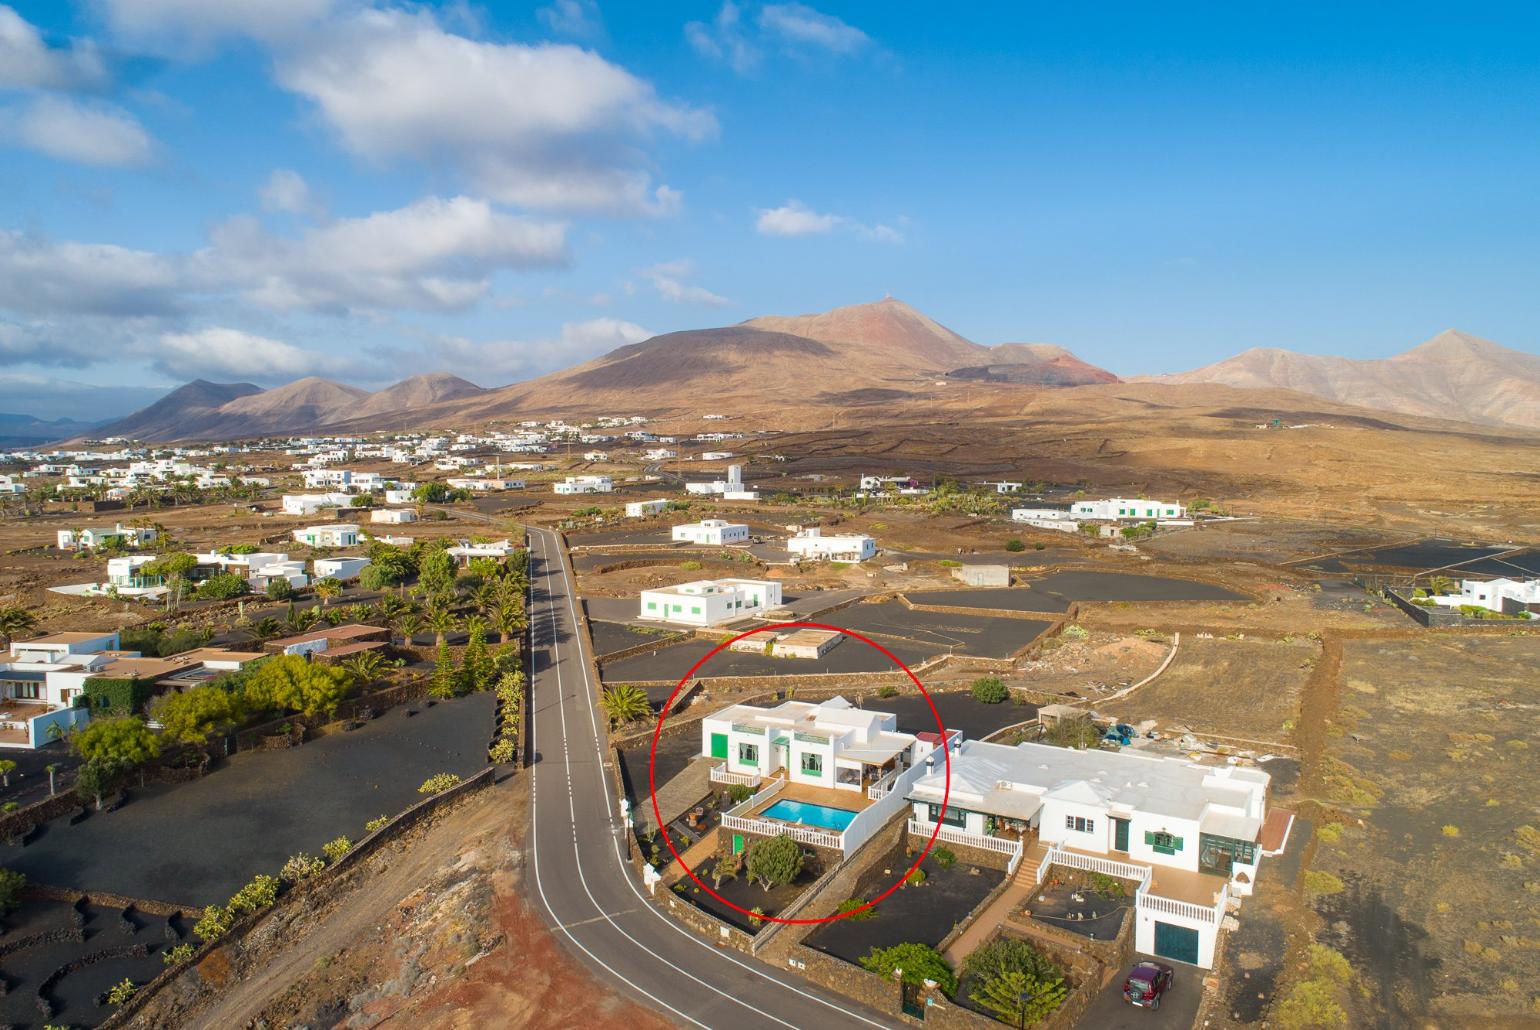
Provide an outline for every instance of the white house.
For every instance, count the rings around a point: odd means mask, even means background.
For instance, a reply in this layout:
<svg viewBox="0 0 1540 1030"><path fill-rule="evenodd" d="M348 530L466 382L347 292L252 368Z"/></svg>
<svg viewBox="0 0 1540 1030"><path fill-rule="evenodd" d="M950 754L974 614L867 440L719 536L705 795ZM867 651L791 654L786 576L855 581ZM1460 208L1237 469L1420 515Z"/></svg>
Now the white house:
<svg viewBox="0 0 1540 1030"><path fill-rule="evenodd" d="M303 562L291 562L287 553L276 552L232 553L209 552L194 555L200 568L211 571L238 575L257 588L265 588L269 579L280 577L290 581L291 585L297 586L304 585ZM297 570L300 583L292 581Z"/></svg>
<svg viewBox="0 0 1540 1030"><path fill-rule="evenodd" d="M417 514L415 510L410 508L377 508L370 511L370 519L371 523L396 524L403 524L417 521Z"/></svg>
<svg viewBox="0 0 1540 1030"><path fill-rule="evenodd" d="M116 660L119 643L118 633L66 632L11 644L8 656L0 659L0 748L36 750L89 721L89 709L75 707L76 700L84 690L85 681Z"/></svg>
<svg viewBox="0 0 1540 1030"><path fill-rule="evenodd" d="M446 552L462 567L469 564L472 560L484 558L500 561L504 561L519 549L508 538L498 541L473 542L463 539L459 544L446 548Z"/></svg>
<svg viewBox="0 0 1540 1030"><path fill-rule="evenodd" d="M687 492L696 495L717 495L729 500L758 501L759 493L747 488L742 479L742 466L738 464L728 466L726 479L707 482L694 482L685 484Z"/></svg>
<svg viewBox="0 0 1540 1030"><path fill-rule="evenodd" d="M1078 501L1072 504L1069 513L1071 517L1078 519L1109 520L1153 520L1180 519L1186 516L1185 506L1176 503L1141 499L1111 498L1106 500Z"/></svg>
<svg viewBox="0 0 1540 1030"><path fill-rule="evenodd" d="M953 578L969 586L976 587L1008 587L1010 583L1010 569L1008 565L988 564L965 565L951 569Z"/></svg>
<svg viewBox="0 0 1540 1030"><path fill-rule="evenodd" d="M749 527L745 524L732 523L719 519L705 519L699 522L676 525L672 528L671 537L674 542L687 542L699 545L710 545L719 546L747 541L749 537Z"/></svg>
<svg viewBox="0 0 1540 1030"><path fill-rule="evenodd" d="M359 526L347 523L337 523L302 528L293 530L292 535L295 541L314 547L344 547L357 546L359 539Z"/></svg>
<svg viewBox="0 0 1540 1030"><path fill-rule="evenodd" d="M1526 612L1540 614L1540 579L1523 581L1504 578L1489 580L1462 580L1459 594L1432 596L1428 599L1439 605L1452 607L1473 606L1504 614L1515 615Z"/></svg>
<svg viewBox="0 0 1540 1030"><path fill-rule="evenodd" d="M820 527L810 527L799 532L788 540L787 549L794 556L811 560L826 560L848 562L862 562L876 555L876 543L873 537L861 534L823 536Z"/></svg>
<svg viewBox="0 0 1540 1030"><path fill-rule="evenodd" d="M335 558L316 559L312 562L315 579L335 579L342 582L347 582L357 579L370 562L370 558L359 556L344 556Z"/></svg>
<svg viewBox="0 0 1540 1030"><path fill-rule="evenodd" d="M566 477L563 481L553 484L553 491L559 495L577 495L601 493L609 493L613 491L613 481L610 475L581 475Z"/></svg>
<svg viewBox="0 0 1540 1030"><path fill-rule="evenodd" d="M652 500L628 502L625 509L626 517L637 518L647 517L661 513L667 509L669 502L665 499L654 499Z"/></svg>
<svg viewBox="0 0 1540 1030"><path fill-rule="evenodd" d="M1014 508L1011 516L1013 521L1030 525L1037 528L1067 532L1077 532L1080 525L1067 509L1051 508Z"/></svg>
<svg viewBox="0 0 1540 1030"><path fill-rule="evenodd" d="M311 515L322 509L329 508L346 507L351 503L350 494L339 492L329 492L316 494L287 494L282 497L282 508L285 514L302 516Z"/></svg>
<svg viewBox="0 0 1540 1030"><path fill-rule="evenodd" d="M727 451L704 451L699 455L700 459L705 461L720 460L727 460L734 456L733 452Z"/></svg>
<svg viewBox="0 0 1540 1030"><path fill-rule="evenodd" d="M779 581L728 578L717 580L695 581L674 586L643 591L640 596L640 619L698 626L712 626L738 620L779 607L782 602L782 587Z"/></svg>
<svg viewBox="0 0 1540 1030"><path fill-rule="evenodd" d="M57 545L59 549L76 550L93 549L104 546L114 545L137 548L153 542L158 532L152 527L125 526L120 523L113 526L105 526L62 529L57 531Z"/></svg>
<svg viewBox="0 0 1540 1030"><path fill-rule="evenodd" d="M594 450L584 452L583 457L585 461L598 462L607 461L609 457L608 453L604 451Z"/></svg>
<svg viewBox="0 0 1540 1030"><path fill-rule="evenodd" d="M734 704L701 720L701 756L722 760L726 771L761 778L782 777L793 783L863 793L867 786L894 771L910 768L918 760L916 735L898 732L896 715L858 708L839 696L820 703L788 701L772 708Z"/></svg>
<svg viewBox="0 0 1540 1030"><path fill-rule="evenodd" d="M730 650L748 653L768 654L772 657L802 659L817 659L824 656L844 639L844 634L834 631L809 628L800 628L784 634L761 633L735 641L730 645Z"/></svg>
<svg viewBox="0 0 1540 1030"><path fill-rule="evenodd" d="M1270 776L1257 768L1204 764L1179 758L1100 750L1076 750L1033 743L1010 746L972 741L958 744L950 754L950 791L941 810L948 777L939 758L932 757L929 772L910 787L911 833L928 837L939 819L947 839L962 843L1036 842L1048 848L1044 861L1107 872L1109 859L1116 875L1137 881L1135 942L1137 950L1210 968L1220 922L1228 897L1250 894L1255 881Z"/></svg>

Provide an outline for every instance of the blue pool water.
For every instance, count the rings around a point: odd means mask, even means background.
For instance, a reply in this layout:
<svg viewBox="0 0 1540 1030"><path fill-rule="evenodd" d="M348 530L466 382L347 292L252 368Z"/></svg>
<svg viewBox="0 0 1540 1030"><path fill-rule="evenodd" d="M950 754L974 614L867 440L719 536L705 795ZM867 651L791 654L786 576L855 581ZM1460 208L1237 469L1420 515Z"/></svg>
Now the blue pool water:
<svg viewBox="0 0 1540 1030"><path fill-rule="evenodd" d="M781 799L761 813L760 817L784 822L801 824L840 832L847 828L858 813L853 811L814 804Z"/></svg>

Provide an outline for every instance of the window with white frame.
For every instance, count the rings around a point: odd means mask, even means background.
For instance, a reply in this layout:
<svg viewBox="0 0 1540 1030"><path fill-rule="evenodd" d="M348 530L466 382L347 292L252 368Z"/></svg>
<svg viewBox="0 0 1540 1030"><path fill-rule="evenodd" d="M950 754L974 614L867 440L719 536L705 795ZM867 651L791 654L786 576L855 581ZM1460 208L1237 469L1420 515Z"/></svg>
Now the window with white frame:
<svg viewBox="0 0 1540 1030"><path fill-rule="evenodd" d="M1095 819L1069 815L1066 818L1066 828L1072 831L1084 833L1095 833Z"/></svg>
<svg viewBox="0 0 1540 1030"><path fill-rule="evenodd" d="M745 743L738 744L738 760L741 765L757 766L759 759L759 750L758 745Z"/></svg>
<svg viewBox="0 0 1540 1030"><path fill-rule="evenodd" d="M822 776L822 755L810 752L803 752L801 756L801 770L803 774L810 776Z"/></svg>

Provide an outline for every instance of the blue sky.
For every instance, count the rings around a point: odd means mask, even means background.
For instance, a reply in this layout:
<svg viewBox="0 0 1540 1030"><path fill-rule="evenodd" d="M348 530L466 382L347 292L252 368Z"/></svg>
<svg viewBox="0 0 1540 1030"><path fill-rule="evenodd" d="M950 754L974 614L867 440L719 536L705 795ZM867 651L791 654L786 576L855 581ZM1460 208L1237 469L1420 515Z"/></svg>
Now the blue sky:
<svg viewBox="0 0 1540 1030"><path fill-rule="evenodd" d="M76 4L0 0L0 410L80 417L115 415L190 377L273 384L313 372L371 386L439 367L494 386L574 363L653 333L898 296L977 342L1052 341L1121 374L1188 369L1255 346L1386 357L1453 326L1529 352L1540 350L1540 58L1540 17L1525 7L1343 4L1003 5L945 9L926 3L671 3L399 4L353 0L98 0Z"/></svg>

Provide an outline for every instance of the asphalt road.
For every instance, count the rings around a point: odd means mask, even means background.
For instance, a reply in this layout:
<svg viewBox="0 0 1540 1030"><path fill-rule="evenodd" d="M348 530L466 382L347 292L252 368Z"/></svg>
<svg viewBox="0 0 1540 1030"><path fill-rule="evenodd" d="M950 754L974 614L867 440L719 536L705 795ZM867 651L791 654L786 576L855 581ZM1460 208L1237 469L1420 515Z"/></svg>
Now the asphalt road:
<svg viewBox="0 0 1540 1030"><path fill-rule="evenodd" d="M894 1021L738 953L720 950L652 908L623 853L623 827L608 773L595 689L584 654L567 567L555 534L531 527L532 745L534 753L531 852L533 892L546 920L595 972L628 995L684 1025L739 1030L775 1027L886 1027Z"/></svg>

